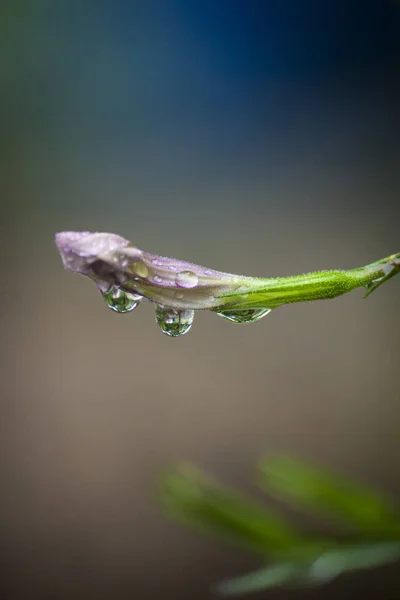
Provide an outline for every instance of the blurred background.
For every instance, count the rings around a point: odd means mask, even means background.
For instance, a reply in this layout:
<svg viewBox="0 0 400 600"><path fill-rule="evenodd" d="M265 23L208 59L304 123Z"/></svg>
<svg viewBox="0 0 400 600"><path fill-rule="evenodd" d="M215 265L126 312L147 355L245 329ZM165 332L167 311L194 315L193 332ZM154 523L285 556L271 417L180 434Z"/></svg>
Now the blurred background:
<svg viewBox="0 0 400 600"><path fill-rule="evenodd" d="M364 302L362 290L336 300L282 307L257 324L238 326L209 313L197 314L191 333L175 340L160 334L149 302L128 316L112 313L90 281L64 271L53 241L56 230L84 230L117 232L148 252L177 257L225 271L264 276L288 275L317 269L358 267L400 250L399 222L400 214L400 4L391 0L153 0L62 2L17 0L0 3L0 27L2 42L0 99L2 183L2 251L1 502L2 599L7 600L43 599L112 600L166 598L200 600L211 598L210 585L259 565L257 561L166 521L155 499L158 476L174 459L189 459L226 482L258 496L252 481L253 467L260 456L283 451L374 485L400 501L399 462L399 282L395 278ZM400 583L393 568L344 578L320 590L270 593L269 598L400 598Z"/></svg>

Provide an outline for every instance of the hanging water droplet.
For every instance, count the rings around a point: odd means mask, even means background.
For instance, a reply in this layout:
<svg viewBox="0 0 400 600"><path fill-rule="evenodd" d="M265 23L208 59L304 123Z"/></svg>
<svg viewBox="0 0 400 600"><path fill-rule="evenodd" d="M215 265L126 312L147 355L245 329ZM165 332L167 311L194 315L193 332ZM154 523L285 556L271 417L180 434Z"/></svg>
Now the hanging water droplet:
<svg viewBox="0 0 400 600"><path fill-rule="evenodd" d="M217 314L222 317L229 321L241 324L251 323L259 320L268 314L272 310L267 308L263 308L261 309L246 309L238 310L240 309L232 310L218 311Z"/></svg>
<svg viewBox="0 0 400 600"><path fill-rule="evenodd" d="M190 310L179 310L157 305L156 308L156 320L162 331L165 334L172 337L177 337L186 334L191 328L194 318L194 311Z"/></svg>
<svg viewBox="0 0 400 600"><path fill-rule="evenodd" d="M178 273L176 277L176 283L179 287L186 288L191 288L195 287L198 283L198 277L194 272L190 271L183 271L179 273Z"/></svg>
<svg viewBox="0 0 400 600"><path fill-rule="evenodd" d="M126 313L131 311L136 308L143 297L137 294L129 293L125 292L116 286L112 286L107 292L102 292L104 298L108 307L115 311L119 313Z"/></svg>

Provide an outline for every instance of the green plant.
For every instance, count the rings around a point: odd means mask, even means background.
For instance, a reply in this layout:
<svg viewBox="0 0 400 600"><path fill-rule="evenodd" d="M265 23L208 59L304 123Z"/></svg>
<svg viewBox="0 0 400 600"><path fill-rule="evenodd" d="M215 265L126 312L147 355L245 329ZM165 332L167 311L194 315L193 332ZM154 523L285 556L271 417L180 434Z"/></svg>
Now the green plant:
<svg viewBox="0 0 400 600"><path fill-rule="evenodd" d="M326 582L345 572L373 567L392 562L400 559L400 514L390 500L367 488L340 477L285 456L260 461L258 472L258 483L265 491L312 513L337 521L345 521L349 531L345 536L335 539L308 534L296 528L269 508L260 505L232 490L223 486L190 464L179 464L164 475L160 492L162 505L169 516L197 530L211 535L258 555L268 564L254 572L221 584L216 588L221 594L233 595L270 588L279 585L307 585Z"/></svg>
<svg viewBox="0 0 400 600"><path fill-rule="evenodd" d="M229 321L237 323L249 323L257 321L279 306L291 303L334 298L363 286L367 291L366 296L400 272L400 254L395 254L363 267L346 270L330 270L286 277L270 278L248 277L225 273L176 259L149 254L135 247L127 240L115 234L82 232L64 232L56 234L56 243L66 269L86 276L93 280L103 295L108 306L116 312L122 313L131 312L144 297L156 304L156 319L164 334L175 337L185 334L191 328L196 310L211 310Z"/></svg>
<svg viewBox="0 0 400 600"><path fill-rule="evenodd" d="M348 535L340 539L311 536L298 530L270 510L222 486L190 465L182 464L165 475L161 492L161 499L168 514L191 526L237 544L269 561L269 565L258 571L218 586L221 593L234 594L271 587L280 584L321 583L347 571L380 565L400 558L400 515L388 501L366 488L288 458L282 457L262 462L259 467L259 482L267 491L315 512L346 521L350 528ZM366 296L400 272L400 254L395 254L365 266L344 271L338 270L321 271L288 277L270 278L245 277L221 272L183 261L145 253L120 236L108 233L64 232L56 235L56 243L66 269L87 276L96 283L109 307L119 313L131 312L145 298L156 304L156 319L163 332L172 337L182 336L191 328L196 310L211 310L229 321L240 323L255 322L279 306L290 303L334 298L359 287L367 289Z"/></svg>

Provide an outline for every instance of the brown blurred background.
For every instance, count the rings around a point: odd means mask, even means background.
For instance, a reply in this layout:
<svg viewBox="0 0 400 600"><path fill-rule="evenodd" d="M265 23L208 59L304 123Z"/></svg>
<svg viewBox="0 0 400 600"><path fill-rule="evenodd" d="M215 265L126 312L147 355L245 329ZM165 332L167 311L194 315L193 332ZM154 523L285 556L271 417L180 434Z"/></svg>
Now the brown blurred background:
<svg viewBox="0 0 400 600"><path fill-rule="evenodd" d="M1 100L3 184L2 251L1 504L2 599L144 600L158 598L201 600L211 597L210 585L258 566L259 562L165 521L154 493L162 470L176 459L189 459L231 484L258 496L252 481L256 461L261 455L283 451L354 477L399 498L399 282L395 278L364 302L361 290L333 301L282 307L257 324L239 327L211 314L197 314L191 333L175 340L163 336L155 323L153 306L145 302L131 315L112 314L91 282L65 272L52 239L57 230L115 231L149 252L173 256L231 272L269 276L287 275L316 269L356 267L399 251L400 183L399 105L400 5L389 1L289 2L268 1L136 2L92 3L6 2L2 7L1 30L4 41ZM400 580L394 568L345 578L318 591L269 593L269 598L400 598Z"/></svg>

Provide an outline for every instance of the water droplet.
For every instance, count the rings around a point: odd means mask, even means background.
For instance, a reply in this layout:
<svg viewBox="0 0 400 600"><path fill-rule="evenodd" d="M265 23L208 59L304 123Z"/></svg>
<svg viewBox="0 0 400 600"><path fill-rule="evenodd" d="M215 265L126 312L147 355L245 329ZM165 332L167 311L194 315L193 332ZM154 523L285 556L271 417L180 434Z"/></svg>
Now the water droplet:
<svg viewBox="0 0 400 600"><path fill-rule="evenodd" d="M372 291L379 286L380 283L387 278L387 275L386 275L373 280L372 282L368 283L364 286L368 293Z"/></svg>
<svg viewBox="0 0 400 600"><path fill-rule="evenodd" d="M104 298L108 307L115 311L119 313L126 313L134 310L142 299L142 296L135 294L125 292L116 286L112 286L107 292L102 292Z"/></svg>
<svg viewBox="0 0 400 600"><path fill-rule="evenodd" d="M179 273L178 273L176 277L176 283L179 287L186 288L191 288L195 287L198 283L198 277L194 272L190 271L183 271Z"/></svg>
<svg viewBox="0 0 400 600"><path fill-rule="evenodd" d="M162 331L165 334L172 337L177 337L186 334L190 329L192 325L194 317L194 311L190 310L179 310L161 306L162 305L157 305L156 310L156 320Z"/></svg>
<svg viewBox="0 0 400 600"><path fill-rule="evenodd" d="M272 310L267 308L261 309L250 309L218 311L217 314L222 317L232 322L243 324L255 322L259 320L268 314Z"/></svg>
<svg viewBox="0 0 400 600"><path fill-rule="evenodd" d="M148 269L146 265L141 262L136 262L132 264L132 270L140 277L145 279L148 275Z"/></svg>
<svg viewBox="0 0 400 600"><path fill-rule="evenodd" d="M157 275L154 276L154 281L158 283L162 283L163 281L162 277Z"/></svg>
<svg viewBox="0 0 400 600"><path fill-rule="evenodd" d="M184 294L180 292L177 292L174 294L177 299L180 300L184 298Z"/></svg>

